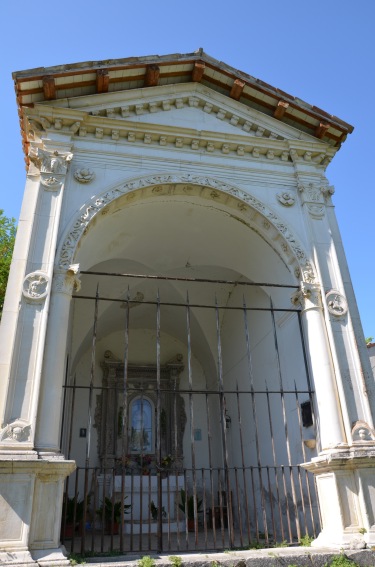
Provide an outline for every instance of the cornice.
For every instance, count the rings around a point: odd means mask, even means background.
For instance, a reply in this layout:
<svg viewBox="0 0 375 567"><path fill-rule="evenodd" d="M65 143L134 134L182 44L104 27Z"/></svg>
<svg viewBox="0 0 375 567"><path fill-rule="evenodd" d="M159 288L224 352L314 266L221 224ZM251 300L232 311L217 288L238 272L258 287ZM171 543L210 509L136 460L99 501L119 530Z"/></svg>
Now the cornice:
<svg viewBox="0 0 375 567"><path fill-rule="evenodd" d="M238 134L223 133L144 122L133 122L114 114L106 115L91 115L86 112L78 111L72 113L70 108L65 116L64 109L49 109L42 105L36 105L34 109L26 109L28 138L33 141L44 140L50 135L70 135L72 139L99 140L109 144L140 145L198 153L236 156L248 159L295 163L299 161L307 165L325 169L337 150L320 142L284 139L257 125L226 112L226 120L233 123L239 130Z"/></svg>

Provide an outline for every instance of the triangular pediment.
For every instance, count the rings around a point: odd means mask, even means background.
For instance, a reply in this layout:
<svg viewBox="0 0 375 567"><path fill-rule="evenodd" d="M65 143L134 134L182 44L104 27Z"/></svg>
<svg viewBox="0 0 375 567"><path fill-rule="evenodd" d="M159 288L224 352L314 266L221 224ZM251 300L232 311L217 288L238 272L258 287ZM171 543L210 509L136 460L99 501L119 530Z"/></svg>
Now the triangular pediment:
<svg viewBox="0 0 375 567"><path fill-rule="evenodd" d="M156 87L145 89L136 89L129 91L91 95L74 99L53 101L54 107L63 107L69 103L69 108L79 110L102 119L113 120L125 120L129 122L148 124L224 134L238 135L259 138L269 138L273 140L298 140L312 142L318 142L315 138L257 110L246 106L197 83L185 83L177 85ZM46 105L52 104L47 101Z"/></svg>

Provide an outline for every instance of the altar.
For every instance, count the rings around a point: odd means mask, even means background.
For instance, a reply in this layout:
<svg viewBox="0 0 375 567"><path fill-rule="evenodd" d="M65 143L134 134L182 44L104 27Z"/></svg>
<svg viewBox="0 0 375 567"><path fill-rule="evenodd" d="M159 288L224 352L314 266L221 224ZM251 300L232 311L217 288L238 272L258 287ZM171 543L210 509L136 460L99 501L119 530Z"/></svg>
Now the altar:
<svg viewBox="0 0 375 567"><path fill-rule="evenodd" d="M159 508L158 497L158 476L154 475L114 475L116 476L102 474L97 477L99 496L99 501L103 501L103 495L108 498L112 499L114 491L114 502L121 501L121 495L125 494L125 505L132 505L128 512L124 517L125 523L124 528L125 534L130 528L130 522L133 523L133 533L139 533L139 527L142 522L142 532L156 532L157 521L153 522L151 510L151 502L157 508ZM169 531L177 531L177 509L180 499L180 491L185 488L185 481L183 475L171 474L161 480L161 507L163 520L168 521ZM178 529L183 529L186 522L182 521ZM180 520L184 520L184 514L181 512Z"/></svg>

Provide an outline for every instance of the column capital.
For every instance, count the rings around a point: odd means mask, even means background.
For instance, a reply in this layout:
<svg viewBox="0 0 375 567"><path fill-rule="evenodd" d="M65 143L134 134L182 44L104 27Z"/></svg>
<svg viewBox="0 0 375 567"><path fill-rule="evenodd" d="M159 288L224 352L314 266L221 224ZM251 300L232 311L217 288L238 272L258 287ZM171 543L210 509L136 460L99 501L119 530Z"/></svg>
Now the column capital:
<svg viewBox="0 0 375 567"><path fill-rule="evenodd" d="M52 285L52 291L55 293L59 293L67 295L71 297L72 294L79 291L81 287L81 282L79 278L79 264L69 266L68 270L56 269L54 273Z"/></svg>
<svg viewBox="0 0 375 567"><path fill-rule="evenodd" d="M36 177L40 176L40 181L44 188L50 191L57 191L63 185L68 166L73 157L73 153L65 146L62 148L53 148L45 147L43 148L34 144L30 147L29 155L30 165L28 176L32 177Z"/></svg>
<svg viewBox="0 0 375 567"><path fill-rule="evenodd" d="M306 311L310 309L322 309L322 297L321 293L320 286L316 284L312 284L305 282L300 282L300 289L292 295L291 300L292 304L296 306L300 305L303 311Z"/></svg>

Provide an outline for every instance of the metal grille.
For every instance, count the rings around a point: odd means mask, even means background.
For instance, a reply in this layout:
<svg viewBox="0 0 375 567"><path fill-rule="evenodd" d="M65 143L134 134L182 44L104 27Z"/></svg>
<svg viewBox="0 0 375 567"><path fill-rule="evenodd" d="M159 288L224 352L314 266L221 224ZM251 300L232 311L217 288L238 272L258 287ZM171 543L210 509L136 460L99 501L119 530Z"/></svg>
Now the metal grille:
<svg viewBox="0 0 375 567"><path fill-rule="evenodd" d="M122 297L100 296L98 287L95 296L77 296L75 301L84 302L93 319L90 369L86 375L67 377L64 390L64 414L61 443L66 456L77 460L78 469L66 482L62 523L62 542L76 552L181 551L270 546L280 542L294 543L307 534L314 536L321 530L314 481L300 465L315 455L314 393L310 382L299 311L285 306L285 298L293 286L218 280L90 273L90 278L117 277L173 281L184 286L185 301L167 301L157 289L154 298L128 292ZM98 338L100 334L99 306L108 302L121 308L123 313L122 356L118 358L107 352L98 371ZM152 362L133 359L141 351L132 344L134 306L141 306L152 330L154 357ZM184 346L184 354L164 361L165 341L163 323L168 317ZM252 286L277 288L280 306L246 297L246 290ZM210 285L213 300L205 304L190 288L196 285ZM198 365L204 351L209 354L204 372ZM220 286L232 288L224 301ZM197 333L198 316L205 334ZM245 290L239 302L239 289Z"/></svg>

